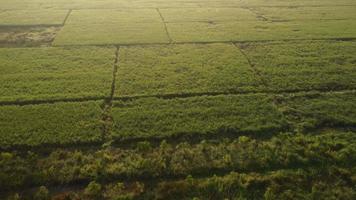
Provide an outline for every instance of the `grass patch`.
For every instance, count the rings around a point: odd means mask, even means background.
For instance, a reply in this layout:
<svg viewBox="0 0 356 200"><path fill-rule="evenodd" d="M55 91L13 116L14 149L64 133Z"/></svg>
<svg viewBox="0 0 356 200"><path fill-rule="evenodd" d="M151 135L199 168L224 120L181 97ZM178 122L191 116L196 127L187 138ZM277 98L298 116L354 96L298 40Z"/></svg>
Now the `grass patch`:
<svg viewBox="0 0 356 200"><path fill-rule="evenodd" d="M300 95L281 98L281 105L284 113L287 118L295 123L296 128L302 131L323 127L356 127L356 97L355 93L338 93L330 94L301 95Z"/></svg>
<svg viewBox="0 0 356 200"><path fill-rule="evenodd" d="M99 142L101 137L100 126L101 110L99 102L88 102L84 103L65 103L49 104L22 106L0 106L0 143L2 148L5 148L15 146L35 146L56 144L65 145L76 143Z"/></svg>
<svg viewBox="0 0 356 200"><path fill-rule="evenodd" d="M242 45L241 48L247 55L256 69L260 71L262 76L268 81L269 89L276 91L311 90L315 89L324 90L352 89L356 88L356 70L355 68L356 58L355 54L356 50L356 42L332 41L300 41L291 43L283 42L261 43L251 43L247 45Z"/></svg>
<svg viewBox="0 0 356 200"><path fill-rule="evenodd" d="M3 25L12 25L10 26L19 25L61 25L63 22L68 12L68 10L51 10L48 9L44 10L8 10L1 12L0 13L0 26Z"/></svg>
<svg viewBox="0 0 356 200"><path fill-rule="evenodd" d="M71 15L68 19L68 22L60 32L54 41L54 45L76 45L99 44L120 44L143 43L168 43L169 41L164 26L158 13L155 9L136 9L131 10L87 10L73 11Z"/></svg>
<svg viewBox="0 0 356 200"><path fill-rule="evenodd" d="M4 48L0 49L0 62L2 67L0 69L0 101L44 100L73 98L105 97L109 96L111 88L113 64L115 57L115 48L97 48L92 47L88 48L34 48L20 49L22 48L10 49Z"/></svg>
<svg viewBox="0 0 356 200"><path fill-rule="evenodd" d="M117 139L136 138L146 138L196 135L245 132L256 132L271 131L276 131L286 127L285 120L271 103L271 99L266 96L260 95L250 95L246 96L235 96L197 97L178 99L171 99L167 100L155 98L147 98L125 102L115 101L112 112L114 124L113 133L113 138Z"/></svg>
<svg viewBox="0 0 356 200"><path fill-rule="evenodd" d="M153 43L168 43L169 41L168 37L167 37L163 23L153 23L133 23L111 24L98 24L76 25L66 25L59 33L55 39L53 44L56 46L67 45L89 45L112 44L130 44Z"/></svg>
<svg viewBox="0 0 356 200"><path fill-rule="evenodd" d="M116 87L116 96L176 94L189 93L228 92L233 92L256 91L262 88L261 82L253 73L245 57L231 44L224 44L188 45L166 45L143 47L124 47L120 48L119 63Z"/></svg>
<svg viewBox="0 0 356 200"><path fill-rule="evenodd" d="M330 38L346 38L355 37L356 33L356 24L355 20L334 20L320 21L317 20L313 21L301 21L279 22L257 21L233 22L216 22L212 23L204 22L193 22L167 23L168 31L174 42L197 42L220 41L242 41L265 40L275 40L298 39Z"/></svg>
<svg viewBox="0 0 356 200"><path fill-rule="evenodd" d="M71 14L66 23L66 24L71 25L79 25L79 26L95 24L106 24L110 25L111 24L116 25L114 24L129 23L142 23L161 22L160 16L156 9L127 9L113 10L103 9L105 10L99 9L93 10L72 10Z"/></svg>
<svg viewBox="0 0 356 200"><path fill-rule="evenodd" d="M255 8L256 11L271 20L281 21L288 20L341 20L356 19L356 12L355 14L356 6L336 6L338 7L332 6L334 7L283 7L285 8L277 7L263 7Z"/></svg>
<svg viewBox="0 0 356 200"><path fill-rule="evenodd" d="M160 13L161 12L166 22L178 22L201 21L210 22L223 21L243 21L252 20L250 21L257 20L256 15L247 9L241 8L168 8L166 9L160 9Z"/></svg>

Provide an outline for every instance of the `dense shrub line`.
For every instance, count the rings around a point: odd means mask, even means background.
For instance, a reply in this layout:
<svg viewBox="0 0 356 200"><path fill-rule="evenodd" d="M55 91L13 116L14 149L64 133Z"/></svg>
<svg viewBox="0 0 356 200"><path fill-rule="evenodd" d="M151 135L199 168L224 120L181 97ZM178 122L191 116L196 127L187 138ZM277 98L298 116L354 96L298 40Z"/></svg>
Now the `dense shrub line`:
<svg viewBox="0 0 356 200"><path fill-rule="evenodd" d="M195 176L209 176L215 174L225 174L231 171L244 172L261 172L280 169L297 168L312 166L316 168L333 164L338 166L347 167L355 165L356 161L356 135L351 132L344 132L330 131L320 135L281 134L266 141L260 141L243 136L236 140L206 141L193 145L184 143L174 146L163 141L159 147L151 147L150 143L146 142L139 143L135 149L127 149L111 148L95 151L72 151L58 150L45 157L40 156L30 152L25 155L19 155L13 152L1 152L0 157L0 181L2 190L8 190L36 185L58 185L71 183L95 181L104 182L118 180L145 180L157 178L180 178L191 174Z"/></svg>

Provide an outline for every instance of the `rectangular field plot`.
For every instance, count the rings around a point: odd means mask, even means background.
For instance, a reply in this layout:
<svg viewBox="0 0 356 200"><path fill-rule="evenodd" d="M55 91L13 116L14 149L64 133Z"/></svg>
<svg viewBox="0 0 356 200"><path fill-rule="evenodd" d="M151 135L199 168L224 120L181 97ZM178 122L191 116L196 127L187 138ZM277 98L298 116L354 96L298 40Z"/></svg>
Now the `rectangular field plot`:
<svg viewBox="0 0 356 200"><path fill-rule="evenodd" d="M262 7L254 8L258 13L266 17L271 20L283 21L286 20L327 20L338 19L336 20L345 19L356 19L356 6L335 6L331 7Z"/></svg>
<svg viewBox="0 0 356 200"><path fill-rule="evenodd" d="M345 38L356 37L356 20L337 20L317 21L319 20L307 21L300 21L279 22L257 21L231 22L193 22L167 23L168 31L174 42L197 42L220 41L241 41L264 40L306 39L323 38Z"/></svg>
<svg viewBox="0 0 356 200"><path fill-rule="evenodd" d="M61 25L63 22L68 12L68 10L51 10L45 9L47 10L9 10L0 12L0 26L3 25ZM1 8L1 4L0 2L0 6Z"/></svg>
<svg viewBox="0 0 356 200"><path fill-rule="evenodd" d="M257 20L256 15L247 9L241 8L177 8L170 8L166 9L159 9L163 16L165 22L183 22L202 21L209 22L209 21L213 22L220 21L234 21L232 20L238 21Z"/></svg>
<svg viewBox="0 0 356 200"><path fill-rule="evenodd" d="M324 127L356 127L356 92L351 92L349 93L335 93L323 94L305 95L289 96L281 98L281 100L285 114L290 120L295 122L297 127L301 129L306 129Z"/></svg>
<svg viewBox="0 0 356 200"><path fill-rule="evenodd" d="M86 48L30 48L26 49L16 48L8 49L4 48L0 49L0 101L10 101L43 100L82 98L107 97L110 93L113 65L115 57L115 48Z"/></svg>
<svg viewBox="0 0 356 200"><path fill-rule="evenodd" d="M37 105L19 106L0 106L0 144L2 148L17 146L35 146L56 144L63 145L78 143L100 142L101 135L100 128L101 130L100 119L101 111L99 102L87 102L85 103L62 103Z"/></svg>
<svg viewBox="0 0 356 200"><path fill-rule="evenodd" d="M300 41L289 43L283 42L261 43L253 43L247 44L241 46L242 50L246 53L254 66L260 71L262 76L268 81L269 89L276 91L312 90L314 89L325 90L352 89L356 89L356 69L355 65L356 61L356 42L336 41Z"/></svg>
<svg viewBox="0 0 356 200"><path fill-rule="evenodd" d="M128 10L96 10L98 11L87 10L73 11L68 20L68 22L59 33L54 41L54 45L72 45L77 44L81 45L86 44L119 44L142 43L162 43L169 42L169 39L166 33L164 25L157 11L154 9L130 9Z"/></svg>
<svg viewBox="0 0 356 200"><path fill-rule="evenodd" d="M116 96L128 96L151 95L172 94L195 93L224 92L224 93L233 92L256 91L263 87L260 80L255 76L245 57L241 53L233 44L208 44L206 45L190 44L180 45L161 45L141 47L121 47L119 54L119 62L116 85Z"/></svg>
<svg viewBox="0 0 356 200"><path fill-rule="evenodd" d="M106 24L111 25L109 24L134 23L145 23L158 22L162 22L159 14L156 9L116 9L118 10L112 9L96 9L94 10L73 10L70 15L66 23L68 25L79 25L102 24Z"/></svg>
<svg viewBox="0 0 356 200"><path fill-rule="evenodd" d="M172 99L146 98L124 102L118 101L114 102L112 113L114 122L113 137L119 139L130 137L146 138L155 137L188 136L211 134L217 134L245 132L251 132L264 134L283 129L286 125L284 119L272 104L271 99L263 95L248 95L246 96L219 96L211 97L207 96L186 98Z"/></svg>
<svg viewBox="0 0 356 200"><path fill-rule="evenodd" d="M85 9L123 9L130 8L128 9L143 8L153 8L153 9L161 7L199 7L207 3L210 3L210 1L202 0L148 0L134 0L136 1L128 0L54 0L17 0L2 0L2 5L4 9L36 9L40 8L49 9L74 9L78 10ZM237 5L238 2L231 0L224 0L225 2L229 2L229 5ZM3 3L3 1L8 1L10 2ZM227 5L225 4L219 4L222 5Z"/></svg>

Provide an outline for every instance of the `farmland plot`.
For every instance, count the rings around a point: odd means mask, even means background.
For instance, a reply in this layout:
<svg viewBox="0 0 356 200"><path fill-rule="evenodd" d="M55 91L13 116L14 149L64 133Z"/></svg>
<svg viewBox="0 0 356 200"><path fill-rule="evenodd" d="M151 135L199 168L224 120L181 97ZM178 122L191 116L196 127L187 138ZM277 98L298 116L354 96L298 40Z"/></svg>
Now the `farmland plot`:
<svg viewBox="0 0 356 200"><path fill-rule="evenodd" d="M96 11L89 10L73 11L68 20L68 24L63 28L54 41L54 45L95 44L116 44L139 43L161 43L170 42L159 14L155 9L140 10L131 10L127 11L123 10L94 10Z"/></svg>
<svg viewBox="0 0 356 200"><path fill-rule="evenodd" d="M221 93L236 92L257 91L264 88L260 79L253 74L253 72L246 59L234 45L230 44L187 45L174 45L141 47L121 47L119 54L120 62L118 68L116 87L116 96L130 96L180 94L195 93Z"/></svg>
<svg viewBox="0 0 356 200"><path fill-rule="evenodd" d="M167 23L168 30L174 42L206 42L241 41L279 40L312 39L344 38L355 37L356 33L356 24L355 20L330 20L321 22L316 20L314 21L298 21L278 22L262 21L257 21L235 22L234 21L220 22L187 22Z"/></svg>
<svg viewBox="0 0 356 200"><path fill-rule="evenodd" d="M273 105L271 100L266 96L250 95L252 96L230 96L202 97L195 97L180 99L166 99L150 98L125 102L115 101L112 112L114 125L113 130L113 136L117 138L138 137L150 138L151 137L164 137L184 135L189 136L209 134L220 134L245 132L264 133L282 130L287 127L286 122Z"/></svg>
<svg viewBox="0 0 356 200"><path fill-rule="evenodd" d="M92 98L109 96L112 79L112 72L115 48L35 48L31 49L7 48L2 48L0 51L0 72L0 101L4 102L15 101L43 100L83 98Z"/></svg>
<svg viewBox="0 0 356 200"><path fill-rule="evenodd" d="M0 0L0 199L112 200L117 199L217 199L355 199L356 155L356 25L355 16L356 0L101 0Z"/></svg>
<svg viewBox="0 0 356 200"><path fill-rule="evenodd" d="M355 126L356 122L356 107L355 103L356 99L354 91L350 93L328 94L300 95L294 96L288 96L281 101L286 116L290 118L295 124L299 129L315 129L321 127L351 127Z"/></svg>
<svg viewBox="0 0 356 200"><path fill-rule="evenodd" d="M312 41L300 42L284 42L258 43L243 44L241 47L251 61L252 64L268 82L269 89L279 91L317 90L356 89L356 70L355 66L356 58L355 54L356 50L356 42L330 41Z"/></svg>
<svg viewBox="0 0 356 200"><path fill-rule="evenodd" d="M1 148L4 149L15 146L30 146L53 145L66 145L80 143L99 142L101 138L100 127L101 129L100 122L101 111L99 102L88 102L84 103L66 103L50 104L19 106L0 106L0 128Z"/></svg>
<svg viewBox="0 0 356 200"><path fill-rule="evenodd" d="M60 27L64 22L69 10L52 10L44 9L42 10L8 10L0 11L0 47L9 47L18 46L22 47L31 46L49 46L60 29Z"/></svg>
<svg viewBox="0 0 356 200"><path fill-rule="evenodd" d="M64 22L66 15L67 17L68 10L50 10L46 9L48 10L9 10L1 12L0 13L0 26L7 25L15 26L18 25L60 25Z"/></svg>

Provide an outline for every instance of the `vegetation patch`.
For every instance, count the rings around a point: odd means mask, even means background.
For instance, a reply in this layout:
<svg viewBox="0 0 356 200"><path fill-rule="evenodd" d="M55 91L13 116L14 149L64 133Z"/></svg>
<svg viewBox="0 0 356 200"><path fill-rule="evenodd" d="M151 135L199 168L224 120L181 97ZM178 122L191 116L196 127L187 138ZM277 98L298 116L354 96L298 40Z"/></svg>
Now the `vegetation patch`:
<svg viewBox="0 0 356 200"><path fill-rule="evenodd" d="M299 41L290 43L286 42L254 43L244 44L240 46L251 62L252 65L260 72L262 77L268 82L268 86L270 90L279 91L318 90L325 90L323 91L346 89L356 89L356 68L354 67L356 62L356 42L350 41Z"/></svg>
<svg viewBox="0 0 356 200"><path fill-rule="evenodd" d="M116 85L116 97L123 96L157 95L170 94L198 93L221 92L221 93L236 92L257 91L263 89L260 79L254 75L252 69L249 65L246 59L234 45L230 44L224 44L190 45L167 45L143 47L124 47L120 48L119 57L119 62Z"/></svg>
<svg viewBox="0 0 356 200"><path fill-rule="evenodd" d="M0 26L9 25L7 26L32 25L62 25L63 22L68 12L68 10L60 10L44 9L42 10L8 10L1 12L0 13Z"/></svg>
<svg viewBox="0 0 356 200"><path fill-rule="evenodd" d="M244 8L224 8L172 8L160 9L160 13L161 12L166 22L182 22L203 21L207 22L226 21L253 21L257 20L256 15L248 9Z"/></svg>
<svg viewBox="0 0 356 200"><path fill-rule="evenodd" d="M84 103L66 103L48 104L21 106L0 106L0 144L2 149L15 146L30 146L53 145L71 145L83 143L100 142L101 136L101 122L100 124L101 113L100 102L88 102Z"/></svg>
<svg viewBox="0 0 356 200"><path fill-rule="evenodd" d="M354 6L340 6L336 8L332 6L328 7L327 6L319 7L306 7L301 7L262 7L254 8L258 13L266 17L271 20L277 21L294 20L318 20L316 21L325 20L339 20L356 19L356 15L354 11L355 11L356 7Z"/></svg>
<svg viewBox="0 0 356 200"><path fill-rule="evenodd" d="M112 112L114 124L113 133L112 137L116 139L133 138L138 137L142 138L163 137L182 135L186 135L221 134L228 132L238 134L238 132L256 132L261 133L271 131L275 132L285 129L287 125L285 120L273 105L270 98L264 95L247 95L245 96L222 96L210 97L206 96L200 97L170 99L148 98L124 102L118 101L114 101Z"/></svg>
<svg viewBox="0 0 356 200"><path fill-rule="evenodd" d="M174 42L197 42L220 41L247 41L270 40L282 40L305 39L350 38L355 37L356 33L355 24L356 24L355 20L343 20L309 21L302 20L298 21L280 22L260 21L214 22L215 23L203 22L187 22L167 23L168 31Z"/></svg>
<svg viewBox="0 0 356 200"><path fill-rule="evenodd" d="M85 47L81 48L4 48L0 49L0 61L1 65L0 72L0 101L5 102L12 101L47 100L72 98L78 98L109 97L111 89L113 64L115 57L115 48L104 48Z"/></svg>
<svg viewBox="0 0 356 200"><path fill-rule="evenodd" d="M65 25L54 41L54 45L70 45L105 44L122 44L155 43L168 43L169 39L166 33L164 25L158 13L155 9L141 9L137 10L96 10L72 11L71 15L68 19L68 24Z"/></svg>
<svg viewBox="0 0 356 200"><path fill-rule="evenodd" d="M294 121L295 125L298 130L303 131L310 129L314 129L322 127L341 127L356 128L356 110L355 108L356 96L354 92L349 93L329 94L300 95L291 95L280 99L281 105L283 108L285 116L287 116L289 120Z"/></svg>
<svg viewBox="0 0 356 200"><path fill-rule="evenodd" d="M147 142L140 143L133 149L110 148L101 150L75 151L57 150L44 157L33 153L19 154L12 152L1 152L0 157L0 181L2 189L16 188L26 186L25 184L50 186L55 183L62 185L74 183L88 183L94 181L98 183L105 183L118 181L129 182L142 181L150 184L147 188L155 188L155 182L163 181L157 186L165 188L165 182L169 182L169 180L182 179L190 175L196 177L210 177L214 175L225 175L233 171L241 173L262 174L269 174L279 170L284 171L296 171L309 169L315 172L328 171L337 168L346 169L336 177L343 178L350 187L351 177L355 173L354 165L356 161L355 134L351 132L336 131L330 130L319 135L287 134L279 134L266 141L255 140L245 136L241 137L236 140L210 141L203 141L197 144L181 143L174 146L163 141L159 146L153 147ZM175 189L156 191L156 195L178 195L170 191ZM303 179L307 184L313 184L309 180L313 175L305 175ZM264 191L268 185L274 187L266 181L260 189ZM280 179L280 185L288 184L285 179ZM299 183L294 186L303 188L304 184ZM225 191L221 191L220 195L230 195ZM253 184L246 180L245 185ZM302 192L311 191L305 188Z"/></svg>

